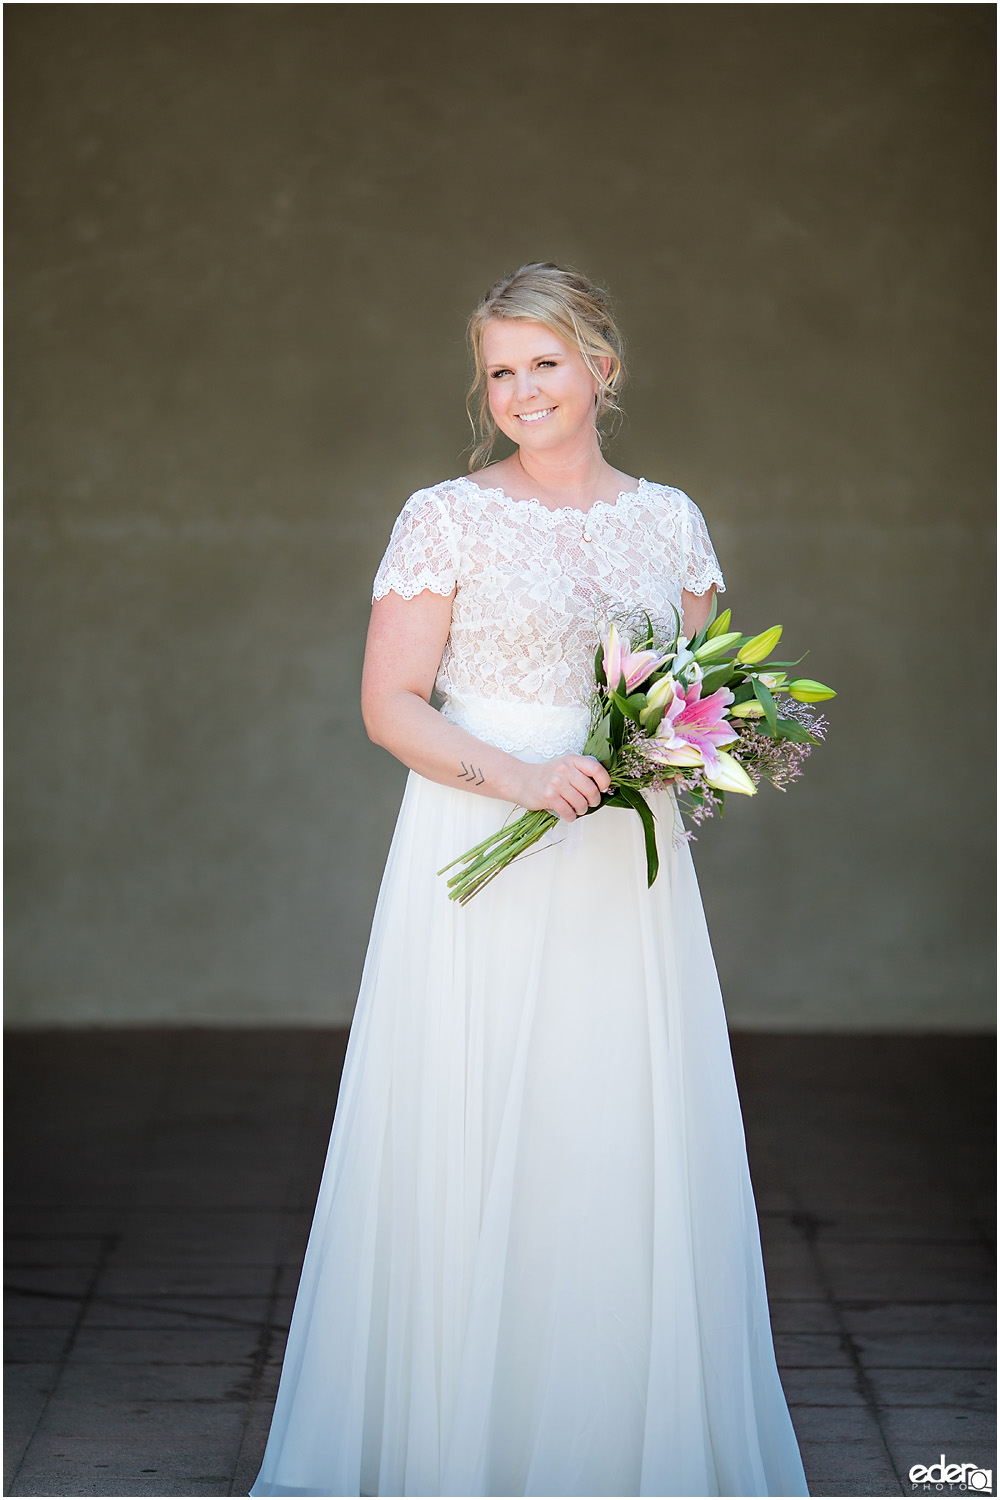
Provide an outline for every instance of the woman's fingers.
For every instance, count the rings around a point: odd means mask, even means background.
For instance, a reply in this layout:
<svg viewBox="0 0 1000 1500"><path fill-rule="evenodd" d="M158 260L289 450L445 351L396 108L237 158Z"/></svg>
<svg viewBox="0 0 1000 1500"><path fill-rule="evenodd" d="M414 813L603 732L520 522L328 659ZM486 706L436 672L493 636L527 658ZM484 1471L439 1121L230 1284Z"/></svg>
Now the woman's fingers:
<svg viewBox="0 0 1000 1500"><path fill-rule="evenodd" d="M595 784L584 772L573 772L567 779L567 784L561 788L561 796L569 805L576 816L582 816L600 803L601 795Z"/></svg>
<svg viewBox="0 0 1000 1500"><path fill-rule="evenodd" d="M610 785L610 779L598 761L587 758L573 776L573 782L576 788L586 796L590 807L598 807L603 792L606 788L595 774L595 770L603 771L606 782Z"/></svg>
<svg viewBox="0 0 1000 1500"><path fill-rule="evenodd" d="M602 795L610 786L610 775L605 767L594 757L579 757L578 764L581 764L585 772L597 786Z"/></svg>
<svg viewBox="0 0 1000 1500"><path fill-rule="evenodd" d="M572 787L565 787L555 796L552 810L557 812L560 817L572 820L585 814L589 808L589 804L583 794Z"/></svg>
<svg viewBox="0 0 1000 1500"><path fill-rule="evenodd" d="M595 757L570 755L549 763L549 774L542 801L547 808L561 818L571 821L600 805L602 795L610 785L610 775Z"/></svg>

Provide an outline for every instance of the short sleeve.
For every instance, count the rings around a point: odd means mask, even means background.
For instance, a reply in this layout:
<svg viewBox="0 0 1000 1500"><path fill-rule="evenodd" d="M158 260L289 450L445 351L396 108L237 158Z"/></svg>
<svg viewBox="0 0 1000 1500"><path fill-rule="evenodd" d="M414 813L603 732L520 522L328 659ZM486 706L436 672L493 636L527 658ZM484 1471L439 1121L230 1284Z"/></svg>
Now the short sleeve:
<svg viewBox="0 0 1000 1500"><path fill-rule="evenodd" d="M686 546L685 557L684 588L695 594L705 594L714 582L719 592L725 592L725 581L703 516L699 508L689 496L681 492L685 503L686 519L685 534Z"/></svg>
<svg viewBox="0 0 1000 1500"><path fill-rule="evenodd" d="M445 596L450 594L458 581L458 555L454 539L454 527L445 502L433 490L421 490L411 495L394 523L389 542L376 574L373 587L373 601L393 591L408 600L426 589Z"/></svg>

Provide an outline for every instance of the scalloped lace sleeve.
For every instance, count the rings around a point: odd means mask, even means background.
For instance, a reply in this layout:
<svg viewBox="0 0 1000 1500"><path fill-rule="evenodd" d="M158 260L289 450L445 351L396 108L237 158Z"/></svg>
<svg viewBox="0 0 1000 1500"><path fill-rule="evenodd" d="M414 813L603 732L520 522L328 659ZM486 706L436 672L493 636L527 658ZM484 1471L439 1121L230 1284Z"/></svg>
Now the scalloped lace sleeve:
<svg viewBox="0 0 1000 1500"><path fill-rule="evenodd" d="M445 503L433 490L420 490L409 497L394 524L388 545L376 574L373 587L373 601L392 591L408 599L427 589L444 596L451 593L458 580L458 556L452 521Z"/></svg>
<svg viewBox="0 0 1000 1500"><path fill-rule="evenodd" d="M695 594L703 594L715 583L719 592L725 592L725 581L703 516L699 508L689 496L680 492L683 496L687 513L684 588Z"/></svg>

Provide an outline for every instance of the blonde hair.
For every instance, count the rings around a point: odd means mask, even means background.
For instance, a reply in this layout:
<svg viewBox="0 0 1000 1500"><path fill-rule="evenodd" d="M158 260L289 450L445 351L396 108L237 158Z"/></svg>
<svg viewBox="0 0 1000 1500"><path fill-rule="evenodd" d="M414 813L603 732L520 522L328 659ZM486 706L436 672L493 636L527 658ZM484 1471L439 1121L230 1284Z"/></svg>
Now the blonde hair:
<svg viewBox="0 0 1000 1500"><path fill-rule="evenodd" d="M496 319L532 321L544 325L569 346L576 349L598 383L595 418L598 422L606 413L621 413L617 398L626 378L623 338L615 322L608 293L577 270L548 262L528 263L493 285L473 312L468 323L468 335L475 373L465 403L473 433L473 447L468 467L471 472L483 467L489 459L498 431L489 408L488 374L483 357L483 339L487 323ZM596 360L607 356L611 361L607 377L603 377Z"/></svg>

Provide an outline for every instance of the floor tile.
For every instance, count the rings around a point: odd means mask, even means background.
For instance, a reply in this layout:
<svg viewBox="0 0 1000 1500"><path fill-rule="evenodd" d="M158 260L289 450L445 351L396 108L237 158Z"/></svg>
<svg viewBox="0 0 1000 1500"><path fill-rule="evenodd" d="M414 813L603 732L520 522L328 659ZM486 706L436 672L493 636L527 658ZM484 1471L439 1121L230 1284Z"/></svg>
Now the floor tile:
<svg viewBox="0 0 1000 1500"><path fill-rule="evenodd" d="M903 1443L928 1445L933 1448L943 1445L953 1447L958 1443L972 1442L996 1446L996 1412L958 1410L953 1406L933 1407L925 1404L912 1407L894 1407L883 1409L881 1413L882 1428L894 1450ZM911 1459L909 1463L923 1460Z"/></svg>
<svg viewBox="0 0 1000 1500"><path fill-rule="evenodd" d="M233 1495L246 1495L258 1475L269 1432L273 1408L273 1400L255 1401L249 1409L246 1428L235 1468L232 1491Z"/></svg>
<svg viewBox="0 0 1000 1500"><path fill-rule="evenodd" d="M989 1298L996 1289L996 1265L982 1244L954 1241L941 1242L872 1240L822 1240L816 1249L830 1288L837 1299L883 1298L895 1301L929 1299L935 1300Z"/></svg>
<svg viewBox="0 0 1000 1500"><path fill-rule="evenodd" d="M35 1325L28 1327L12 1327L5 1330L4 1341L4 1359L6 1364L41 1363L58 1362L63 1357L69 1338L70 1330L60 1327L39 1327Z"/></svg>
<svg viewBox="0 0 1000 1500"><path fill-rule="evenodd" d="M275 1270L269 1265L231 1265L209 1263L205 1264L122 1266L111 1265L105 1268L96 1286L96 1296L169 1296L173 1297L204 1296L268 1297L275 1280Z"/></svg>
<svg viewBox="0 0 1000 1500"><path fill-rule="evenodd" d="M796 1299L789 1300L769 1298L769 1307L772 1333L808 1334L816 1333L840 1336L836 1310L830 1302L818 1300Z"/></svg>
<svg viewBox="0 0 1000 1500"><path fill-rule="evenodd" d="M152 1364L147 1359L137 1362L69 1363L64 1367L60 1383L60 1395L66 1399L106 1403L110 1406L130 1403L211 1402L236 1403L249 1401L260 1381L255 1379L253 1366L250 1362L187 1364Z"/></svg>
<svg viewBox="0 0 1000 1500"><path fill-rule="evenodd" d="M58 1375L58 1366L42 1364L7 1365L4 1374L4 1491L8 1491L13 1472L20 1463L27 1445L33 1434L47 1402L55 1388Z"/></svg>
<svg viewBox="0 0 1000 1500"><path fill-rule="evenodd" d="M73 1346L72 1362L76 1364L137 1363L145 1360L152 1364L231 1364L253 1359L259 1340L258 1329L221 1330L209 1328L203 1331L183 1330L82 1329Z"/></svg>
<svg viewBox="0 0 1000 1500"><path fill-rule="evenodd" d="M197 1448L182 1456L165 1453L162 1446L120 1437L108 1439L73 1436L68 1438L35 1440L9 1493L13 1495L69 1496L151 1495L209 1496L227 1494L234 1463L227 1454L206 1447L204 1452Z"/></svg>
<svg viewBox="0 0 1000 1500"><path fill-rule="evenodd" d="M109 1295L91 1299L81 1325L81 1331L104 1329L125 1329L146 1330L190 1328L194 1331L211 1329L244 1328L259 1329L269 1321L271 1307L270 1298L208 1297L158 1297L135 1295Z"/></svg>
<svg viewBox="0 0 1000 1500"><path fill-rule="evenodd" d="M97 1235L50 1234L29 1233L19 1234L9 1232L5 1237L5 1265L8 1273L23 1268L40 1269L78 1266L92 1268L99 1264L105 1252L105 1238ZM7 1211L8 1225L25 1222L22 1210L8 1205Z"/></svg>
<svg viewBox="0 0 1000 1500"><path fill-rule="evenodd" d="M851 1365L851 1358L839 1334L822 1334L786 1332L775 1334L773 1343L777 1362L780 1369L815 1366L847 1367Z"/></svg>
<svg viewBox="0 0 1000 1500"><path fill-rule="evenodd" d="M840 1309L841 1318L854 1339L864 1366L874 1368L944 1368L995 1369L994 1309L982 1303L884 1303L871 1306L843 1304Z"/></svg>
<svg viewBox="0 0 1000 1500"><path fill-rule="evenodd" d="M299 1227L297 1217L274 1211L238 1210L171 1212L150 1209L130 1214L123 1224L120 1240L108 1258L108 1264L117 1267L133 1267L172 1263L176 1265L195 1264L272 1265L285 1258L290 1244L297 1239Z"/></svg>
<svg viewBox="0 0 1000 1500"><path fill-rule="evenodd" d="M290 1312L329 1136L346 1033L190 1030L165 1033L27 1034L12 1041L19 1054L11 1106L24 1125L9 1215L8 1272L23 1325L7 1329L14 1395L8 1414L13 1462L38 1425L10 1494L244 1495L256 1474L271 1418ZM761 1234L776 1355L813 1496L903 1494L901 1463L935 1443L991 1454L993 1326L981 1291L994 1179L986 1156L992 1086L980 1039L735 1033L732 1038ZM95 1291L70 1347L66 1335L99 1267Z"/></svg>
<svg viewBox="0 0 1000 1500"><path fill-rule="evenodd" d="M22 1289L16 1285L10 1285L5 1288L4 1299L4 1323L8 1330L34 1327L70 1330L79 1319L84 1305L82 1296L67 1293L49 1292L40 1292L34 1289Z"/></svg>
<svg viewBox="0 0 1000 1500"><path fill-rule="evenodd" d="M879 1405L885 1407L950 1406L965 1412L981 1411L996 1412L996 1377L994 1371L935 1368L888 1369L866 1366L866 1374Z"/></svg>
<svg viewBox="0 0 1000 1500"><path fill-rule="evenodd" d="M240 1441L246 1406L244 1402L198 1401L111 1400L60 1385L48 1404L28 1456L34 1460L40 1451L67 1450L79 1443L95 1444L98 1440L109 1446L123 1444L149 1455L149 1462L157 1464L163 1472L176 1472L178 1463L186 1465L191 1457L228 1454L233 1460ZM163 1468L168 1459L172 1469Z"/></svg>
<svg viewBox="0 0 1000 1500"><path fill-rule="evenodd" d="M789 1405L828 1406L865 1406L866 1398L859 1385L857 1373L853 1367L811 1367L805 1366L795 1367L781 1366L779 1370L782 1386Z"/></svg>

